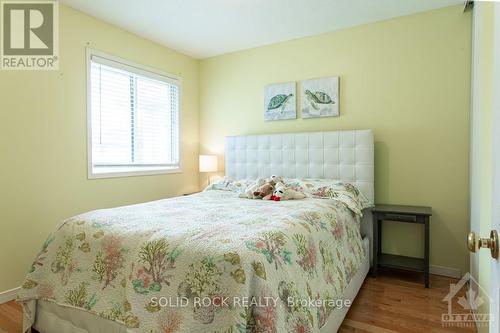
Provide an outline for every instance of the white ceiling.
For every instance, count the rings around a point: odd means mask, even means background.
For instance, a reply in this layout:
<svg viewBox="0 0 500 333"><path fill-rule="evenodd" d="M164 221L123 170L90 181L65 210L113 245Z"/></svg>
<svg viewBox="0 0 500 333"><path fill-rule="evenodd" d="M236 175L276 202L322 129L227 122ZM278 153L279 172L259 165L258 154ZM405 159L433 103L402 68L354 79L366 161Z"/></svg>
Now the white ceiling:
<svg viewBox="0 0 500 333"><path fill-rule="evenodd" d="M464 0L60 0L64 4L116 25L134 33L196 58L203 58L312 35L333 31L338 29L462 3Z"/></svg>

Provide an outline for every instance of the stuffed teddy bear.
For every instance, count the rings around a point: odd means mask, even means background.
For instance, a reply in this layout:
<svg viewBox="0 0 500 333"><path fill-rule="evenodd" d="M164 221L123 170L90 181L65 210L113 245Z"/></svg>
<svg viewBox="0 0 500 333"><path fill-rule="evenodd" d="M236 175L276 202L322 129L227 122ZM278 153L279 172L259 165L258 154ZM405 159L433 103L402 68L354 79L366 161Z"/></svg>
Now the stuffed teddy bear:
<svg viewBox="0 0 500 333"><path fill-rule="evenodd" d="M239 194L239 197L242 198L257 199L270 200L274 190L277 183L282 183L282 177L274 175L267 179L259 178L252 184L246 188L244 192Z"/></svg>
<svg viewBox="0 0 500 333"><path fill-rule="evenodd" d="M274 181L270 180L269 180L259 187L253 192L254 197L252 198L257 199L270 200L274 190L275 186L275 185Z"/></svg>
<svg viewBox="0 0 500 333"><path fill-rule="evenodd" d="M253 193L254 194L253 198L256 199L270 200L274 190L277 183L282 182L282 177L276 176L277 175L272 175L266 182L256 189Z"/></svg>
<svg viewBox="0 0 500 333"><path fill-rule="evenodd" d="M242 198L254 199L254 192L257 191L258 188L265 184L266 180L263 178L258 178L255 182L246 188L244 192L239 194L239 197Z"/></svg>
<svg viewBox="0 0 500 333"><path fill-rule="evenodd" d="M298 199L302 199L306 197L304 193L286 187L286 186L283 182L279 182L276 186L272 196L271 195L271 200L276 201L287 200Z"/></svg>

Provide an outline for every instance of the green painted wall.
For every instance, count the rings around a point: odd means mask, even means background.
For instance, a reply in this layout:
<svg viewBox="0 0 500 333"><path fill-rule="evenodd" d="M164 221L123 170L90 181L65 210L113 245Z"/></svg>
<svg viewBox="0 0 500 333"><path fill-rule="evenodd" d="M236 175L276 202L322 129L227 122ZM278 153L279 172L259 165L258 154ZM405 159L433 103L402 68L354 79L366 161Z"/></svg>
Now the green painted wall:
<svg viewBox="0 0 500 333"><path fill-rule="evenodd" d="M464 240L468 231L468 172L471 39L471 13L462 13L462 5L437 10L375 23L202 60L200 64L200 151L220 154L222 159L224 136L231 135L299 131L309 131L372 128L375 134L376 182L376 203L431 205L434 210L431 229L431 264L468 270L468 256ZM340 75L340 118L333 118L263 122L263 88L268 83L294 81L332 75ZM384 234L384 251L414 256L423 255L421 228L412 225L388 224Z"/></svg>
<svg viewBox="0 0 500 333"><path fill-rule="evenodd" d="M0 71L0 153L0 292L19 286L33 259L47 235L65 218L90 210L147 201L192 191L198 188L197 170L199 109L198 102L199 61L143 39L118 28L61 5L60 10L60 71ZM92 180L87 180L86 91L86 45L90 47L171 73L182 76L182 160L184 172L180 174Z"/></svg>
<svg viewBox="0 0 500 333"><path fill-rule="evenodd" d="M462 241L468 230L468 115L470 84L470 14L462 14L461 5L268 46L199 61L170 50L62 5L60 11L60 70L53 72L0 72L0 126L2 159L0 165L0 268L0 292L18 286L45 237L64 218L89 210L146 201L193 191L198 188L197 160L198 150L223 154L223 136L239 134L366 128L374 128L376 141L376 202L433 205L431 264L466 269L469 261ZM85 46L182 76L183 87L181 124L183 174L93 180L87 180ZM263 122L263 86L269 83L341 75L340 118ZM384 233L386 251L416 256L422 254L421 231L411 226L390 225Z"/></svg>

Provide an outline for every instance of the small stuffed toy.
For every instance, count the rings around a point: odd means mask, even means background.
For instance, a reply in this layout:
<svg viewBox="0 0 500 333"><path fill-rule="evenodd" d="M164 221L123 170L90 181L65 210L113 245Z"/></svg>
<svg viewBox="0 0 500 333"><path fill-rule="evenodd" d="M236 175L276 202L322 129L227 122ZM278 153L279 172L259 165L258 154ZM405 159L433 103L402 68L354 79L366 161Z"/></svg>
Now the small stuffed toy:
<svg viewBox="0 0 500 333"><path fill-rule="evenodd" d="M276 186L272 196L271 195L271 200L276 201L287 200L298 199L302 199L306 197L304 193L286 187L286 186L283 182L279 182Z"/></svg>
<svg viewBox="0 0 500 333"><path fill-rule="evenodd" d="M254 194L253 198L256 199L270 200L273 194L275 187L278 182L282 182L282 177L280 177L273 175L263 184L252 193Z"/></svg>
<svg viewBox="0 0 500 333"><path fill-rule="evenodd" d="M276 201L281 201L286 191L286 186L281 182L277 184L271 197L271 200ZM284 198L283 200L285 200Z"/></svg>
<svg viewBox="0 0 500 333"><path fill-rule="evenodd" d="M244 192L239 194L239 197L242 198L254 199L254 192L257 191L258 188L265 184L266 180L262 178L258 178L255 182L246 188Z"/></svg>
<svg viewBox="0 0 500 333"><path fill-rule="evenodd" d="M302 192L289 188L287 188L283 196L283 199L281 200L293 200L302 199L306 197L306 195Z"/></svg>
<svg viewBox="0 0 500 333"><path fill-rule="evenodd" d="M274 190L275 186L275 185L274 181L270 180L265 183L258 188L257 189L257 190L253 192L254 198L255 199L257 199L270 200Z"/></svg>

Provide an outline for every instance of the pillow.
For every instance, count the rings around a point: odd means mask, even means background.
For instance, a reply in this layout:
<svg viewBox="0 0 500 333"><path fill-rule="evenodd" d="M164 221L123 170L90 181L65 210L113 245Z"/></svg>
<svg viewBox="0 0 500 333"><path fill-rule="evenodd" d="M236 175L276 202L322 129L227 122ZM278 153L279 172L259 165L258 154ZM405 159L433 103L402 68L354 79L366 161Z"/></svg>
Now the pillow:
<svg viewBox="0 0 500 333"><path fill-rule="evenodd" d="M365 196L361 193L357 187L350 183L346 182L341 182L329 179L289 179L285 181L286 185L298 191L304 192L308 197L324 199L334 199L343 202L350 210L359 215L362 216L362 209L369 207L369 202Z"/></svg>
<svg viewBox="0 0 500 333"><path fill-rule="evenodd" d="M222 179L214 182L207 186L204 190L204 191L215 190L232 191L230 192L240 193L244 192L247 187L252 183L255 181L249 180L237 180L227 177L225 177Z"/></svg>

